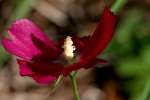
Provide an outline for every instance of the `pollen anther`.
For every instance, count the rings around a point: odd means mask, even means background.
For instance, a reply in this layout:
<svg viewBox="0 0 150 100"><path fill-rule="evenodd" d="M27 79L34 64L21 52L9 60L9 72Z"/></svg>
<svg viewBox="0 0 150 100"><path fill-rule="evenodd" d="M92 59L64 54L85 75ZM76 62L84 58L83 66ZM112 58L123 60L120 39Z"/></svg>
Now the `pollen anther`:
<svg viewBox="0 0 150 100"><path fill-rule="evenodd" d="M73 44L73 42L70 36L67 36L67 37L64 42L63 49L64 47L64 52L63 53L66 59L72 59L74 56L74 52L76 48L75 47Z"/></svg>

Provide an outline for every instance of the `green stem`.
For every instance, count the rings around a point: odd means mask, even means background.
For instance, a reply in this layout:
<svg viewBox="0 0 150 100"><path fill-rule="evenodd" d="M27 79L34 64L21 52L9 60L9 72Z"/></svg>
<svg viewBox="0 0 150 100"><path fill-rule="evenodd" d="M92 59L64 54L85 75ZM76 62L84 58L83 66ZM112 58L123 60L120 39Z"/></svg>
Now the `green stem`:
<svg viewBox="0 0 150 100"><path fill-rule="evenodd" d="M72 83L73 91L73 95L74 93L75 100L80 100L80 98L77 85L76 76L77 75L73 75L69 74L71 75L69 76Z"/></svg>
<svg viewBox="0 0 150 100"><path fill-rule="evenodd" d="M57 80L56 80L54 84L50 90L49 96L50 95L55 92L62 82L64 78L63 75L60 75Z"/></svg>
<svg viewBox="0 0 150 100"><path fill-rule="evenodd" d="M116 0L116 1L111 8L111 11L115 13L116 14L120 13L119 12L122 8L127 2L129 0Z"/></svg>

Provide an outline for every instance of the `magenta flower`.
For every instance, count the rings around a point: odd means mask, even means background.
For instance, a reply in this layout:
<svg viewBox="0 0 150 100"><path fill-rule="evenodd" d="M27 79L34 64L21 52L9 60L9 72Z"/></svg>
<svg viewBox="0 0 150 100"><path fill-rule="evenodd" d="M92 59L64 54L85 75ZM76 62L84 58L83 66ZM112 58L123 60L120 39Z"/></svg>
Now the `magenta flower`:
<svg viewBox="0 0 150 100"><path fill-rule="evenodd" d="M52 82L56 79L57 79L59 75L63 75L65 76L69 74L71 72L77 70L81 68L89 68L93 66L98 63L102 63L104 61L102 60L97 58L97 54L98 56L104 49L108 44L112 38L115 26L116 20L116 18L112 12L111 12L106 8L105 7L103 14L99 23L95 31L91 36L85 37L72 37L73 42L76 48L76 54L78 54L78 58L74 63L67 65L63 64L61 59L63 51L62 46L60 42L56 43L51 39L46 36L37 26L27 19L23 19L19 20L12 24L8 31L8 33L10 37L10 39L6 38L3 39L2 43L5 49L10 53L18 57L17 61L19 65L20 73L21 76L27 76L31 77L39 83L46 84L48 84Z"/></svg>

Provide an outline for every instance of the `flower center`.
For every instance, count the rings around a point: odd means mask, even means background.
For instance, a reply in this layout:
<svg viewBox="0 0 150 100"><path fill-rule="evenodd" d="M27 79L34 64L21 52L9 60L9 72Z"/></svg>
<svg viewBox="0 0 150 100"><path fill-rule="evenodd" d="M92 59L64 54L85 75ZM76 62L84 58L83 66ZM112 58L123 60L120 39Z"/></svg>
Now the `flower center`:
<svg viewBox="0 0 150 100"><path fill-rule="evenodd" d="M75 45L74 47L73 42L70 36L67 36L67 37L64 42L63 48L64 48L63 54L66 59L67 61L68 59L68 61L73 59L75 55L74 54L75 49L76 51Z"/></svg>

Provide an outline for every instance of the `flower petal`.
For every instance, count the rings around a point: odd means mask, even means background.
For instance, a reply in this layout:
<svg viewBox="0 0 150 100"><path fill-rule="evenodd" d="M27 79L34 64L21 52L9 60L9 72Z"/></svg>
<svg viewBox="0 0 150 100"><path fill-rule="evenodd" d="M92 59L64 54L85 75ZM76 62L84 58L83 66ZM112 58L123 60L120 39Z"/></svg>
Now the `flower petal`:
<svg viewBox="0 0 150 100"><path fill-rule="evenodd" d="M88 44L87 42L84 50L81 54L81 57L79 57L83 60L86 60L90 59L89 60L94 58L104 50L104 49L108 44L112 38L115 28L116 20L116 15L115 17L113 13L108 10L110 9L105 8L103 14L99 23L95 31L89 40Z"/></svg>
<svg viewBox="0 0 150 100"><path fill-rule="evenodd" d="M116 16L114 16L112 12L111 12L106 8L105 7L103 14L99 23L95 31L91 37L85 45L85 49L81 52L79 62L73 64L64 69L63 75L67 75L72 71L77 70L81 68L89 68L93 66L97 63L102 62L104 63L105 62L104 60L100 60L96 58L97 55L102 52L107 45L110 41L112 38L116 22Z"/></svg>
<svg viewBox="0 0 150 100"><path fill-rule="evenodd" d="M78 53L82 52L85 46L85 45L88 41L90 37L88 36L84 37L72 37L73 42L76 48L77 52L80 52Z"/></svg>
<svg viewBox="0 0 150 100"><path fill-rule="evenodd" d="M22 60L17 60L17 62L19 65L19 71L21 76L30 76L34 74L35 74L29 67L27 62Z"/></svg>
<svg viewBox="0 0 150 100"><path fill-rule="evenodd" d="M41 54L42 51L38 50L40 49L36 47L35 44L34 42L33 44L33 36L37 39L41 41L47 46L45 47L49 47L49 48L52 52L53 56L55 54L57 55L60 51L56 46L56 44L43 33L37 26L30 21L26 19L22 19L20 20L19 20L12 24L8 31L10 36L11 37L13 42L17 45L20 45L25 47L30 54L31 52L32 56L34 56L40 54ZM16 56L18 56L17 54ZM32 59L31 57L30 59Z"/></svg>
<svg viewBox="0 0 150 100"><path fill-rule="evenodd" d="M29 62L22 60L18 60L18 64L20 65L20 69L21 71L19 72L24 72L20 74L27 75L28 75L28 73L36 73L42 75L46 75L59 76L61 74L64 67L60 64L58 64L50 62ZM27 72L27 74L22 74L24 73L26 73ZM25 69L25 72L24 71Z"/></svg>
<svg viewBox="0 0 150 100"><path fill-rule="evenodd" d="M101 59L97 58L96 61L97 64L107 64L109 62L107 60L103 59Z"/></svg>
<svg viewBox="0 0 150 100"><path fill-rule="evenodd" d="M65 68L63 72L63 73L66 77L70 72L75 71L81 68L87 68L85 69L90 68L97 64L105 64L108 62L106 60L102 59L95 58L97 59L89 60L90 61L86 60L88 61L83 60L77 63L75 63Z"/></svg>
<svg viewBox="0 0 150 100"><path fill-rule="evenodd" d="M37 83L44 84L50 84L52 82L62 73L62 67L60 68L59 66L58 68L58 63L56 67L56 64L47 64L43 65L45 64L33 63L33 64L29 62L22 60L17 60L17 61L19 65L20 75L23 76L28 76L33 78Z"/></svg>
<svg viewBox="0 0 150 100"><path fill-rule="evenodd" d="M55 51L48 46L42 41L36 37L32 34L31 35L31 36L34 46L42 52L41 54L38 54L33 57L32 57L34 61L49 60L54 60L58 59L61 53L61 49L59 48L60 51L56 53Z"/></svg>
<svg viewBox="0 0 150 100"><path fill-rule="evenodd" d="M55 79L56 81L56 77L52 76L48 75L50 76L46 75L48 76L40 75L35 75L31 76L37 83L42 84L52 84L50 83L54 82Z"/></svg>
<svg viewBox="0 0 150 100"><path fill-rule="evenodd" d="M28 65L31 69L32 71L41 75L46 75L59 76L61 73L62 75L62 70L65 68L60 64L49 62L35 62L33 63L28 63Z"/></svg>
<svg viewBox="0 0 150 100"><path fill-rule="evenodd" d="M12 54L13 54L24 59L30 59L32 55L31 56L29 52L28 54L27 48L26 50L25 47L20 45L18 45L12 41L6 38L5 37L2 41L2 43L5 49Z"/></svg>

